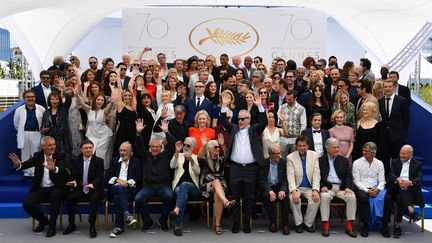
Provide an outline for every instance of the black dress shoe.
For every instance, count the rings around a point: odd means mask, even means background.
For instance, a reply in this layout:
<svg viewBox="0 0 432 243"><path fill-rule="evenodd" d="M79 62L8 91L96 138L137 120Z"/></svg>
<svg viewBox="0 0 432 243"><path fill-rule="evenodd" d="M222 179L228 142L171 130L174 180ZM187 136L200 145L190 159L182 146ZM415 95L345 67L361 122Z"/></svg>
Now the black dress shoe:
<svg viewBox="0 0 432 243"><path fill-rule="evenodd" d="M304 224L303 223L303 228L308 232L312 233L315 232L315 228L314 230L313 226L309 227Z"/></svg>
<svg viewBox="0 0 432 243"><path fill-rule="evenodd" d="M97 233L96 230L95 225L90 225L89 230L89 234L91 238L93 238L97 237Z"/></svg>
<svg viewBox="0 0 432 243"><path fill-rule="evenodd" d="M282 231L283 235L289 235L290 233L289 227L288 224L286 224L282 226Z"/></svg>
<svg viewBox="0 0 432 243"><path fill-rule="evenodd" d="M243 226L243 232L246 233L251 233L251 228L249 224L247 224Z"/></svg>
<svg viewBox="0 0 432 243"><path fill-rule="evenodd" d="M74 224L69 224L67 228L63 231L63 235L66 235L71 233L75 231L76 229L76 225Z"/></svg>
<svg viewBox="0 0 432 243"><path fill-rule="evenodd" d="M361 230L361 236L364 237L368 237L368 226L363 226Z"/></svg>
<svg viewBox="0 0 432 243"><path fill-rule="evenodd" d="M303 228L301 223L300 225L296 225L295 228L295 232L298 233L303 233Z"/></svg>
<svg viewBox="0 0 432 243"><path fill-rule="evenodd" d="M419 215L415 212L414 212L410 214L410 219L414 222L416 222L420 220L421 219Z"/></svg>
<svg viewBox="0 0 432 243"><path fill-rule="evenodd" d="M232 233L239 233L239 224L233 224L232 229Z"/></svg>
<svg viewBox="0 0 432 243"><path fill-rule="evenodd" d="M35 233L43 232L45 228L48 224L49 223L39 223L39 224L34 230Z"/></svg>
<svg viewBox="0 0 432 243"><path fill-rule="evenodd" d="M389 238L390 237L390 233L387 225L383 225L385 226L382 226L381 231L382 236L386 238Z"/></svg>
<svg viewBox="0 0 432 243"><path fill-rule="evenodd" d="M56 232L56 230L54 229L48 229L47 234L46 232L46 237L50 238L51 237L55 236Z"/></svg>
<svg viewBox="0 0 432 243"><path fill-rule="evenodd" d="M174 229L174 235L178 236L182 236L183 234L182 235L182 231L181 227L179 227L175 226Z"/></svg>

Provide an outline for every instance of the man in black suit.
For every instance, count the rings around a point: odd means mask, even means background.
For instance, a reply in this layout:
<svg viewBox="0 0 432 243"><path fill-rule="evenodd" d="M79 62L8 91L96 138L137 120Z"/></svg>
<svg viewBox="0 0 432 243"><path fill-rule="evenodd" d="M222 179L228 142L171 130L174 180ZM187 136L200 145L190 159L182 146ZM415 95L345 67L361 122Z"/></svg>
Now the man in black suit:
<svg viewBox="0 0 432 243"><path fill-rule="evenodd" d="M266 159L263 168L259 172L259 186L263 193L262 198L264 205L270 221L269 231L273 233L277 231L275 214L276 210L276 202L279 198L282 206L282 232L285 236L289 234L288 220L289 208L288 185L286 171L286 160L280 157L281 155L281 149L279 144L273 144L269 146L268 150L270 157Z"/></svg>
<svg viewBox="0 0 432 243"><path fill-rule="evenodd" d="M396 71L391 71L389 74L389 80L390 78L393 82L395 86L395 94L404 97L408 102L409 107L411 103L411 92L409 88L405 86L398 83L399 77L399 73Z"/></svg>
<svg viewBox="0 0 432 243"><path fill-rule="evenodd" d="M58 91L58 89L52 86L51 85L51 80L49 71L43 70L40 73L40 80L41 78L40 84L32 88L36 93L36 104L38 104L42 106L46 109L47 109L47 99L49 94L53 91Z"/></svg>
<svg viewBox="0 0 432 243"><path fill-rule="evenodd" d="M131 225L138 221L133 216L129 214L128 207L128 201L132 200L140 189L142 184L142 172L141 161L132 156L132 145L128 142L123 142L119 148L119 153L120 157L114 157L111 161L108 176L109 196L115 205L115 215L116 213L115 227L109 236L111 238L117 238L120 234L124 232L124 224Z"/></svg>
<svg viewBox="0 0 432 243"><path fill-rule="evenodd" d="M388 176L390 169L390 160L393 158L398 158L401 147L405 144L407 132L409 124L409 106L406 99L394 93L394 82L390 79L384 80L384 88L385 96L378 100L380 112L385 130L384 143L385 146L384 151L383 162L385 170L385 176Z"/></svg>
<svg viewBox="0 0 432 243"><path fill-rule="evenodd" d="M183 105L186 109L187 113L186 114L186 121L190 124L194 124L194 121L195 115L198 111L203 110L207 111L208 115L209 113L210 115L213 108L213 104L209 99L204 96L204 92L205 88L204 83L198 80L195 84L195 97L186 99L187 100L183 103L182 103L180 94L179 96L178 94L176 101L175 100L176 105Z"/></svg>
<svg viewBox="0 0 432 243"><path fill-rule="evenodd" d="M353 229L353 223L355 219L356 210L357 206L356 201L356 197L353 191L353 186L351 170L349 166L349 160L339 154L339 140L335 138L330 138L326 140L325 146L326 144L327 155L324 155L319 158L319 164L321 177L320 184L320 196L321 196L320 211L322 222L322 234L325 238L329 236L330 228L329 218L330 214L330 204L333 198L337 197L345 201L346 205L347 222L346 223L346 233L351 237L356 237L357 235Z"/></svg>
<svg viewBox="0 0 432 243"><path fill-rule="evenodd" d="M399 238L402 233L401 226L403 213L403 209L407 209L410 217L414 222L419 220L420 218L414 210L414 203L424 208L424 199L421 188L422 186L422 166L421 162L412 159L413 153L413 148L409 145L404 145L400 151L400 158L398 159L392 160L389 183L392 190L392 194L396 197L396 201L395 224L393 234L395 238Z"/></svg>
<svg viewBox="0 0 432 243"><path fill-rule="evenodd" d="M81 145L81 154L73 160L70 166L70 171L71 175L70 180L65 184L71 187L70 191L67 195L66 200L68 209L69 221L69 225L63 233L64 235L72 233L76 230L75 219L75 212L76 202L89 201L89 217L88 221L90 225L89 232L91 239L97 236L95 225L98 204L103 196L103 185L104 163L103 159L93 155L94 149L93 141L88 140L84 140Z"/></svg>
<svg viewBox="0 0 432 243"><path fill-rule="evenodd" d="M221 65L215 68L217 75L214 77L217 84L220 84L221 82L220 70L227 70L227 73L235 76L236 70L235 68L229 65L229 58L227 54L221 54L220 57L220 63ZM253 75L253 72L252 73Z"/></svg>
<svg viewBox="0 0 432 243"><path fill-rule="evenodd" d="M121 81L122 85L122 89L124 90L128 89L128 86L131 79L132 78L126 75L127 69L127 67L125 63L121 62L119 63L118 63L116 67L119 72L118 71Z"/></svg>
<svg viewBox="0 0 432 243"><path fill-rule="evenodd" d="M330 72L331 81L333 81L331 83L325 86L325 95L330 107L332 107L333 104L335 100L335 96L337 92L338 88L337 89L338 82L341 76L340 72L338 68L332 68Z"/></svg>
<svg viewBox="0 0 432 243"><path fill-rule="evenodd" d="M263 131L267 125L268 121L265 111L257 94L254 96L254 104L259 108L258 123L250 126L250 113L246 110L240 110L238 116L238 125L232 124L228 121L226 114L230 101L229 94L225 93L222 96L221 121L223 126L230 134L228 151L225 160L231 164L230 171L230 178L232 195L233 199L239 202L242 196L244 200L243 231L250 234L251 230L249 223L253 202L254 203L255 189L258 173L258 169L264 164L264 158L262 148L258 142ZM232 233L238 233L240 224L240 208L238 203L233 207L233 222Z"/></svg>
<svg viewBox="0 0 432 243"><path fill-rule="evenodd" d="M321 128L322 119L322 115L319 113L313 113L311 116L310 120L311 124L311 127L306 129L301 132L301 135L305 135L309 140L310 142L309 149L314 151L318 153L319 156L325 155L327 152L324 146L326 141L330 136L328 131L325 129Z"/></svg>
<svg viewBox="0 0 432 243"><path fill-rule="evenodd" d="M56 148L55 138L48 136L44 136L41 141L41 145L42 151L35 153L33 157L26 161L22 162L15 153L11 153L9 156L13 163L14 167L18 170L23 170L34 166L35 168L34 177L30 188L29 193L23 203L24 210L39 222L39 224L34 231L35 233L42 232L48 224L48 230L45 237L53 237L56 233L56 222L59 212L66 182L65 178L69 177L66 167L65 156L62 154L55 152ZM47 201L51 203L50 210L50 217L49 221L37 207L38 203Z"/></svg>

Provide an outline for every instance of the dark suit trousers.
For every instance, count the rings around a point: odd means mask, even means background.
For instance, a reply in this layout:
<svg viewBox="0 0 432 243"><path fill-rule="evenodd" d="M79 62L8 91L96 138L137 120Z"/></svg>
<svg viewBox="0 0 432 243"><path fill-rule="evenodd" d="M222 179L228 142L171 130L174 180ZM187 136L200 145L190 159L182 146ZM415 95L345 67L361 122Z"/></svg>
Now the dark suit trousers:
<svg viewBox="0 0 432 243"><path fill-rule="evenodd" d="M407 189L409 190L401 190L399 186L400 185L395 185L397 193L396 196L396 201L395 220L397 222L402 222L403 212L403 210L407 208L409 206L413 206L414 202L416 201L415 198L415 193L413 188L411 187Z"/></svg>
<svg viewBox="0 0 432 243"><path fill-rule="evenodd" d="M232 197L238 202L240 202L240 198L243 198L243 223L247 224L249 221L252 209L254 203L255 191L258 170L259 166L255 163L244 167L235 163L231 163L230 172L230 178ZM240 203L237 203L233 208L233 223L237 226L240 222Z"/></svg>
<svg viewBox="0 0 432 243"><path fill-rule="evenodd" d="M27 213L38 221L43 224L49 223L49 229L56 229L56 222L59 212L61 205L62 199L64 192L64 188L55 186L54 187L44 188L39 189L35 191L29 192L29 193L23 203L23 207ZM38 209L37 205L43 202L47 202L51 203L50 208L50 217L49 222L42 212Z"/></svg>
<svg viewBox="0 0 432 243"><path fill-rule="evenodd" d="M88 222L92 225L96 224L95 223L96 218L97 214L97 207L99 202L100 197L98 191L92 190L90 190L86 195L83 191L82 188L77 188L77 189L73 191L68 193L66 199L67 206L68 210L69 220L70 225L75 223L75 211L76 207L75 203L78 202L89 202L89 217Z"/></svg>
<svg viewBox="0 0 432 243"><path fill-rule="evenodd" d="M286 225L288 224L289 204L289 196L287 193L286 196L282 201L278 199L277 195L278 195L279 191L279 187L278 186L274 186L273 185L272 190L276 195L276 200L273 202L270 201L270 196L269 192L264 192L262 197L263 203L269 218L270 223L276 223L276 216L275 218L276 210L276 203L274 202L280 201L281 206L282 210L282 225Z"/></svg>
<svg viewBox="0 0 432 243"><path fill-rule="evenodd" d="M368 226L369 224L370 208L369 200L369 196L366 192L358 190L356 193L356 196L358 201L358 205L360 205L358 208L360 216L360 218L364 225ZM387 192L385 197L384 204L384 208L382 222L384 224L388 224L390 221L390 208L392 200L390 195Z"/></svg>

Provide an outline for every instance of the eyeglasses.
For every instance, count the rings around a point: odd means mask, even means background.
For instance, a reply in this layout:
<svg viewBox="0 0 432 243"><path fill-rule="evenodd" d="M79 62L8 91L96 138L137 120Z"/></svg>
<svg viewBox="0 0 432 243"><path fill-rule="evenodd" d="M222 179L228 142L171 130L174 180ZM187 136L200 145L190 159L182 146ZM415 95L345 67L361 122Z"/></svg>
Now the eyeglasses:
<svg viewBox="0 0 432 243"><path fill-rule="evenodd" d="M238 120L243 121L247 119L249 119L249 117L241 117L243 118L238 118Z"/></svg>
<svg viewBox="0 0 432 243"><path fill-rule="evenodd" d="M184 147L189 148L192 146L189 144L184 144Z"/></svg>
<svg viewBox="0 0 432 243"><path fill-rule="evenodd" d="M43 80L49 80L51 78L49 77L42 77Z"/></svg>
<svg viewBox="0 0 432 243"><path fill-rule="evenodd" d="M213 146L214 149L220 149L220 146L216 145L218 146Z"/></svg>
<svg viewBox="0 0 432 243"><path fill-rule="evenodd" d="M140 64L131 64L131 66L140 66Z"/></svg>
<svg viewBox="0 0 432 243"><path fill-rule="evenodd" d="M264 92L259 92L259 94L267 94L267 92L263 91Z"/></svg>
<svg viewBox="0 0 432 243"><path fill-rule="evenodd" d="M150 66L150 68L155 66L153 65L148 65L149 68Z"/></svg>
<svg viewBox="0 0 432 243"><path fill-rule="evenodd" d="M89 62L90 66L92 64L97 64L97 62Z"/></svg>
<svg viewBox="0 0 432 243"><path fill-rule="evenodd" d="M272 152L269 154L272 154L277 155L282 153L280 152Z"/></svg>
<svg viewBox="0 0 432 243"><path fill-rule="evenodd" d="M128 69L124 68L120 68L121 71L126 71Z"/></svg>
<svg viewBox="0 0 432 243"><path fill-rule="evenodd" d="M195 88L204 88L204 86L196 85L195 84Z"/></svg>
<svg viewBox="0 0 432 243"><path fill-rule="evenodd" d="M259 68L256 70L261 71L265 71L265 69L263 68Z"/></svg>

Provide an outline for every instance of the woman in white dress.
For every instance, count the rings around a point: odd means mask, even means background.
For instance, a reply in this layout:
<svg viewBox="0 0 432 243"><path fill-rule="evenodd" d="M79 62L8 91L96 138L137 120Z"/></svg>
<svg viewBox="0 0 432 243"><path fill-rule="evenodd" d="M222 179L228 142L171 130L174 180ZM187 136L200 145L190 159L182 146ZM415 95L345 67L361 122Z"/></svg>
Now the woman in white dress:
<svg viewBox="0 0 432 243"><path fill-rule="evenodd" d="M82 108L87 114L88 118L87 123L87 128L86 137L94 143L95 152L96 156L104 159L104 166L106 170L109 168L112 153L110 153L110 149L112 141L113 134L111 130L107 125L106 120L107 116L110 112L113 105L115 99L111 99L108 105L106 105L106 97L100 93L94 97L91 107L85 103L81 96L77 96L79 101Z"/></svg>
<svg viewBox="0 0 432 243"><path fill-rule="evenodd" d="M280 144L280 139L284 134L283 129L276 127L276 123L275 116L273 112L269 111L267 114L268 120L268 124L266 128L264 130L262 134L262 138L263 150L264 158L269 158L268 147L272 144Z"/></svg>

